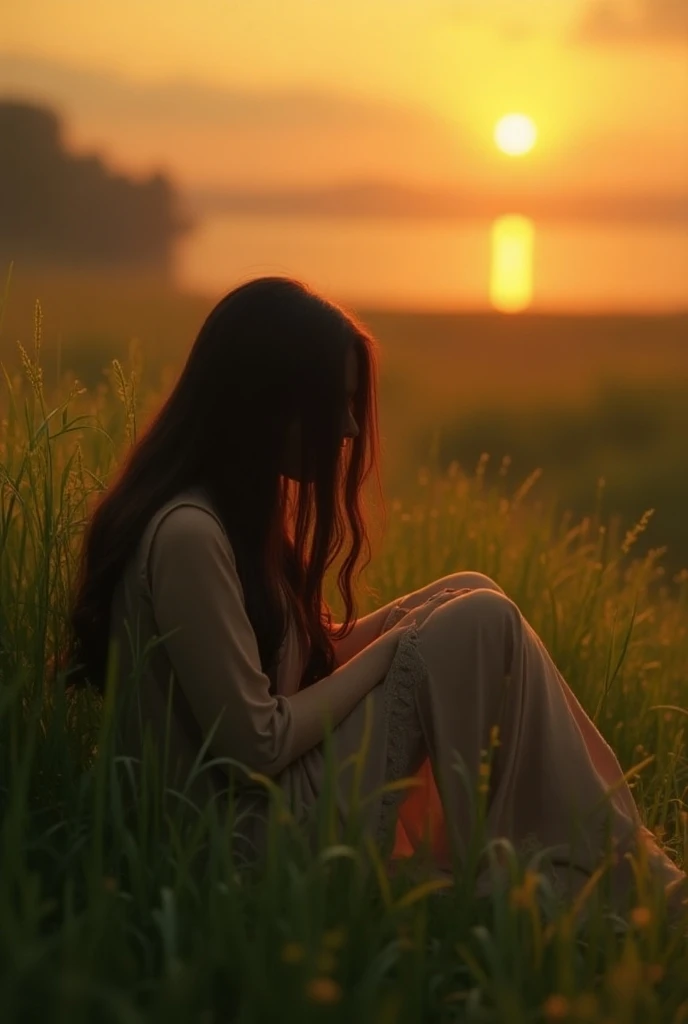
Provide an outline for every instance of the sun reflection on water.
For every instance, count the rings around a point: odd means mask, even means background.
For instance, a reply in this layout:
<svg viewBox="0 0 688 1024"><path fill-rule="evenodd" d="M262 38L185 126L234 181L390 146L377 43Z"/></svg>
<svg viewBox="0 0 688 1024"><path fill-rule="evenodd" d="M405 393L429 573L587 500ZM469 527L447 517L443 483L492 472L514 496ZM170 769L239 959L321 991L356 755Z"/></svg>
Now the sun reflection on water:
<svg viewBox="0 0 688 1024"><path fill-rule="evenodd" d="M519 215L509 215L498 218L492 225L491 234L491 254L490 299L494 308L503 312L512 313L523 311L530 306L533 296L533 256L535 231L533 222L529 218Z"/></svg>

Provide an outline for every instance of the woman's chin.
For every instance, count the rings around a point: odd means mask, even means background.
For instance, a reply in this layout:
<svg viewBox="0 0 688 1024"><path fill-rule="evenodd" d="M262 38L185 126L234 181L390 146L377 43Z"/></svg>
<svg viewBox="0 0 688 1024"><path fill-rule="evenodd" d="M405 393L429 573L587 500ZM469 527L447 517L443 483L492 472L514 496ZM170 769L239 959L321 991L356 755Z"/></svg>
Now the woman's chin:
<svg viewBox="0 0 688 1024"><path fill-rule="evenodd" d="M298 483L303 483L312 482L315 477L304 472L298 467L283 468L282 475L288 479Z"/></svg>

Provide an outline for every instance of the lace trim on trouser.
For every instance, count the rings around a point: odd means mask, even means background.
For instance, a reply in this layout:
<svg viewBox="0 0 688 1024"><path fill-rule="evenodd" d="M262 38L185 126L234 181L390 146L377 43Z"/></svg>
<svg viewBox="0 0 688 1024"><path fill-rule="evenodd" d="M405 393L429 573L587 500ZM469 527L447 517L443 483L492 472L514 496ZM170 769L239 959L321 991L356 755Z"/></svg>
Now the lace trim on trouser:
<svg viewBox="0 0 688 1024"><path fill-rule="evenodd" d="M410 625L399 640L399 644L384 684L384 705L387 724L387 758L384 782L388 783L414 775L420 766L425 749L425 740L415 703L415 692L427 672L418 650L419 636L414 625ZM396 821L396 810L407 794L406 790L384 791L381 800L377 836L378 845L384 847L388 842ZM383 626L383 633L396 624L408 611L398 605L392 609Z"/></svg>

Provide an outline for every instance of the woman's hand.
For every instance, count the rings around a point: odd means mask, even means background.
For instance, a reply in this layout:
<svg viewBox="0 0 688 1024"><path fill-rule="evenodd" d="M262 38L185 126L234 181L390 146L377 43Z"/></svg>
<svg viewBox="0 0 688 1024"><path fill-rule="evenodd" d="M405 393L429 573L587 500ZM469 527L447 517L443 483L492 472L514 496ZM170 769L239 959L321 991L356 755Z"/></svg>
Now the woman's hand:
<svg viewBox="0 0 688 1024"><path fill-rule="evenodd" d="M424 603L408 611L404 617L395 624L394 629L402 629L413 624L420 626L430 614L443 604L463 594L470 592L473 588L468 587L459 589L446 588L432 595L424 601Z"/></svg>
<svg viewBox="0 0 688 1024"><path fill-rule="evenodd" d="M470 592L473 588L454 589L448 588L433 595L416 607L407 611L400 620L384 632L328 677L332 679L337 677L344 678L348 673L363 685L367 685L366 693L384 679L393 661L399 642L407 627L414 624L418 626L436 609L446 602L462 594ZM309 689L313 690L321 683L316 683ZM403 602L400 606L404 611Z"/></svg>

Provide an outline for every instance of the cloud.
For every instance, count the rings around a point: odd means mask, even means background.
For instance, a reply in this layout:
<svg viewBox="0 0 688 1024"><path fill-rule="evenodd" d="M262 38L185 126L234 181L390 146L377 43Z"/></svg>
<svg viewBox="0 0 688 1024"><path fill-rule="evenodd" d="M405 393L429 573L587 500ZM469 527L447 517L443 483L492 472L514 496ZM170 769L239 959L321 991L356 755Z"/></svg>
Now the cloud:
<svg viewBox="0 0 688 1024"><path fill-rule="evenodd" d="M306 89L269 92L250 91L210 85L191 79L171 79L160 82L139 82L110 71L85 69L30 55L0 51L0 91L43 101L63 111L68 117L73 115L126 118L134 122L152 122L191 123L197 127L203 125L237 127L259 123L269 129L274 125L318 129L328 126L407 130L433 120L430 114L376 100Z"/></svg>
<svg viewBox="0 0 688 1024"><path fill-rule="evenodd" d="M440 0L437 10L441 17L459 24L488 26L501 38L508 42L517 43L531 40L542 28L542 19L536 5L526 0Z"/></svg>
<svg viewBox="0 0 688 1024"><path fill-rule="evenodd" d="M304 190L238 191L195 190L190 195L192 211L202 214L216 212L272 215L352 217L381 216L430 220L464 220L491 221L500 216L505 209L518 209L524 214L544 221L610 223L645 223L688 224L688 193L613 195L591 192L581 195L571 195L561 191L511 190L480 194L473 190L443 189L424 191L387 182L353 182L347 185Z"/></svg>
<svg viewBox="0 0 688 1024"><path fill-rule="evenodd" d="M688 45L688 0L592 0L574 34L575 41L596 44L645 44Z"/></svg>
<svg viewBox="0 0 688 1024"><path fill-rule="evenodd" d="M50 106L62 116L69 146L94 151L125 173L142 173L161 168L183 185L265 183L278 177L290 184L383 174L405 179L426 178L437 168L460 168L456 131L434 112L381 99L305 86L271 91L208 83L188 77L152 82L131 79L115 71L78 67L34 54L0 51L0 94Z"/></svg>

